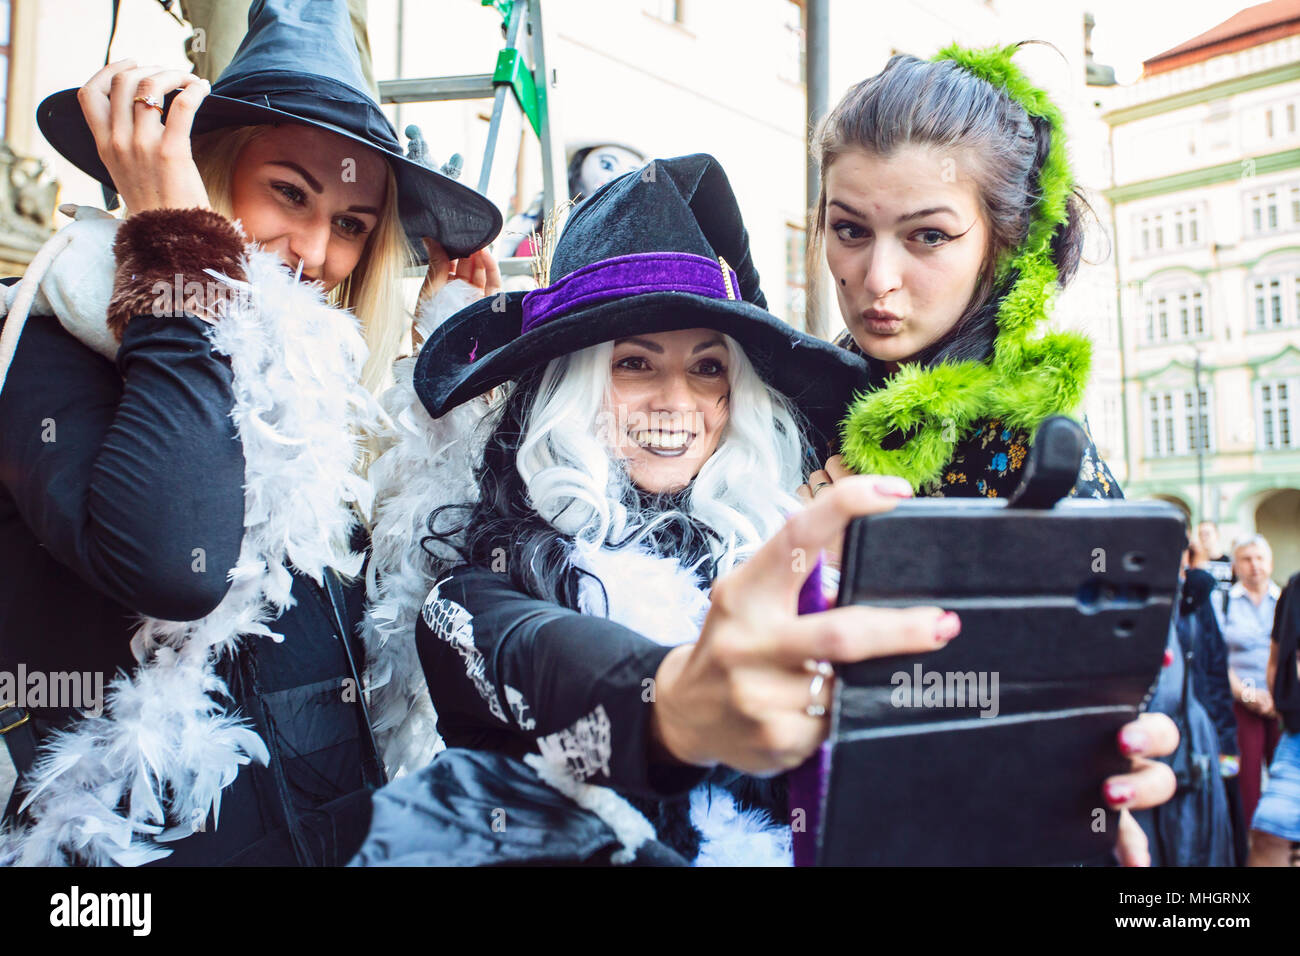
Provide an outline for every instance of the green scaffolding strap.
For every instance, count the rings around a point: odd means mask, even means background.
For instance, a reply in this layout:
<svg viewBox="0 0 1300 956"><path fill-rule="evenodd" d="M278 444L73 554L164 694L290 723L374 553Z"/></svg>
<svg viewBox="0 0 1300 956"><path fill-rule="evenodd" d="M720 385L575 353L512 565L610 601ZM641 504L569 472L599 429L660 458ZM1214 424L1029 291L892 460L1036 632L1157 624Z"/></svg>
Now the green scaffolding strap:
<svg viewBox="0 0 1300 956"><path fill-rule="evenodd" d="M536 134L540 136L540 130L544 108L539 98L532 74L517 49L504 49L499 52L492 82L509 84Z"/></svg>

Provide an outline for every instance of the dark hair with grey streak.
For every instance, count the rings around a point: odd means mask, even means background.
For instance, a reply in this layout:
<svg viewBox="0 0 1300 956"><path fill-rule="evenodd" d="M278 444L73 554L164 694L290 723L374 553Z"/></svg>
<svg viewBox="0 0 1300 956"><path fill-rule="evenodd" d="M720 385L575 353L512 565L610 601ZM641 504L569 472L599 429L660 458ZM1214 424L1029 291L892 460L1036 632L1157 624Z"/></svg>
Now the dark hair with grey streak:
<svg viewBox="0 0 1300 956"><path fill-rule="evenodd" d="M995 289L995 270L1001 257L1025 241L1038 195L1038 173L1049 151L1051 130L1046 121L1031 117L1002 91L952 61L927 61L908 55L894 55L882 72L855 85L821 122L812 139L812 153L820 168L821 185L808 250L808 277L819 277L826 222L826 172L841 153L860 148L886 158L903 145L922 145L965 152L974 159L970 172L976 181L981 208L989 233L989 245L974 294L951 331L908 360L927 366L944 361L983 360L993 353L998 305L1013 276ZM1082 214L1088 205L1076 191L1068 198L1066 223L1053 236L1052 251L1063 287L1073 275L1079 262L1083 240Z"/></svg>

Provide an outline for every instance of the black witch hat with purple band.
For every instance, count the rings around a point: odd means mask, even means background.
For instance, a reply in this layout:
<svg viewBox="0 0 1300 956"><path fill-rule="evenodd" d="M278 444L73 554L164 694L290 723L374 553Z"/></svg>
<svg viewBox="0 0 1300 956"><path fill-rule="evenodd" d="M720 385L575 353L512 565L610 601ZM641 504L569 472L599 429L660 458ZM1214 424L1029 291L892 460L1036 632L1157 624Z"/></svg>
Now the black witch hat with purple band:
<svg viewBox="0 0 1300 956"><path fill-rule="evenodd" d="M397 178L399 213L416 261L428 262L421 237L435 238L454 260L486 246L500 231L503 217L492 202L477 192L405 156L393 126L368 93L346 0L255 0L249 9L249 30L234 56L196 112L191 135L232 126L298 124L323 128L383 154ZM114 183L98 155L95 141L78 103L76 88L51 94L38 107L37 120L44 137L69 161L108 187ZM174 93L163 104L169 109Z"/></svg>
<svg viewBox="0 0 1300 956"><path fill-rule="evenodd" d="M865 387L867 367L861 358L798 330L769 313L750 254L747 233L726 174L713 156L699 154L652 162L605 185L572 213L551 258L552 285L534 291L505 293L481 299L447 319L430 334L417 359L413 384L423 404L435 418L525 371L553 359L614 338L689 328L711 328L736 338L762 378L793 401L825 440L832 436L855 391Z"/></svg>

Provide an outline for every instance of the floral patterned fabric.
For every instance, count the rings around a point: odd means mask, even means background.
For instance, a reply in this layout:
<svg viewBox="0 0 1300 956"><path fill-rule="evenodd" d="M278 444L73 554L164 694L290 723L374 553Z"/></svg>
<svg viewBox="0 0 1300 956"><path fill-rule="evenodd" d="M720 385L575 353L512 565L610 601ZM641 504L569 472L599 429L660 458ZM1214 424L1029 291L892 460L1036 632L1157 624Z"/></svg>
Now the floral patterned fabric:
<svg viewBox="0 0 1300 956"><path fill-rule="evenodd" d="M986 422L956 446L953 457L937 482L918 490L918 494L937 497L1008 497L1020 483L1030 437L1029 432L1007 428L994 419ZM1099 456L1089 434L1077 483L1070 493L1072 497L1114 499L1123 498L1121 489L1105 463Z"/></svg>

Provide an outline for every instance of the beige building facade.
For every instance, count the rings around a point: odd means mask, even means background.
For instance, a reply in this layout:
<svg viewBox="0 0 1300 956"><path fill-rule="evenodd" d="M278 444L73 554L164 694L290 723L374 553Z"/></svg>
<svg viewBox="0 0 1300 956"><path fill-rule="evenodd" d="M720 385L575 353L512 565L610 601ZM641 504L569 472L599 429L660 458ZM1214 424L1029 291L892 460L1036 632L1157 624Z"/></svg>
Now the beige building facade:
<svg viewBox="0 0 1300 956"><path fill-rule="evenodd" d="M1117 91L1104 118L1110 127L1115 184L1106 192L1114 212L1120 299L1128 495L1162 497L1181 505L1194 519L1218 521L1225 545L1239 534L1258 531L1273 541L1279 581L1300 567L1300 299L1300 21L1281 37L1275 30L1253 43L1229 22L1148 62L1148 75L1129 88Z"/></svg>

